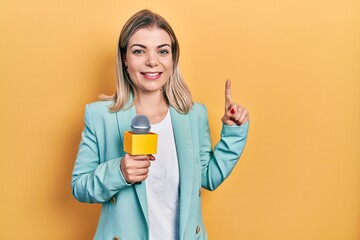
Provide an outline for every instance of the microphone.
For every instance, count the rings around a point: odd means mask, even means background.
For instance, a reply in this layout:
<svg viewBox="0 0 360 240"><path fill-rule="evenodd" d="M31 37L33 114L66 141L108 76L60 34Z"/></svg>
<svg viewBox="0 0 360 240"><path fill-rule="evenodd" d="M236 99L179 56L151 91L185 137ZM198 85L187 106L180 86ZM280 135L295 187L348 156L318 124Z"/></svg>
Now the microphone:
<svg viewBox="0 0 360 240"><path fill-rule="evenodd" d="M131 125L131 129L133 134L148 134L150 129L151 128L149 119L144 115L136 115L133 119Z"/></svg>
<svg viewBox="0 0 360 240"><path fill-rule="evenodd" d="M154 133L150 132L151 125L149 119L144 115L136 115L133 119L131 125L131 131L124 131L124 151L132 155L140 155L157 154L157 141L158 135Z"/></svg>

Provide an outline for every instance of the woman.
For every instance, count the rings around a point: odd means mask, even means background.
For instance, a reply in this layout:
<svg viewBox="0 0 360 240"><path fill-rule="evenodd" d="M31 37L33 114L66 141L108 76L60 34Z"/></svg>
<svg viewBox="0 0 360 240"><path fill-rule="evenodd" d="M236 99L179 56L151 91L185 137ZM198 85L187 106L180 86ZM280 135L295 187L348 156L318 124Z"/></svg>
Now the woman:
<svg viewBox="0 0 360 240"><path fill-rule="evenodd" d="M160 16L148 10L142 10L131 17L124 26L120 35L117 58L117 84L116 93L112 96L102 96L101 101L86 105L85 126L72 176L72 188L74 197L82 202L95 203L103 203L95 239L148 240L207 239L201 212L201 187L212 190L219 186L229 175L243 151L247 136L249 116L247 110L243 107L231 102L230 81L226 81L225 94L225 112L222 118L223 126L219 143L212 149L206 110L203 105L192 102L190 91L183 80L178 69L179 47L175 34L168 23ZM152 124L151 131L158 133L158 151L156 155L145 155L135 156L123 152L123 132L131 129L131 121L136 114L146 115Z"/></svg>

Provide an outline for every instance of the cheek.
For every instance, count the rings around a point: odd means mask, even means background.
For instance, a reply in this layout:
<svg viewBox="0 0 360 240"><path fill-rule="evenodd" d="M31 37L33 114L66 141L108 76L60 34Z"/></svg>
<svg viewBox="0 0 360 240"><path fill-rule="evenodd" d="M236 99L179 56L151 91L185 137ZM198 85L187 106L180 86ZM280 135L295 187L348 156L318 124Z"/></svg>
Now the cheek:
<svg viewBox="0 0 360 240"><path fill-rule="evenodd" d="M138 64L136 62L130 61L132 62L129 62L128 66L127 71L130 76L134 76L138 74L139 74L140 69Z"/></svg>
<svg viewBox="0 0 360 240"><path fill-rule="evenodd" d="M163 61L163 66L165 66L167 71L168 71L172 72L173 68L173 64L172 59L167 60Z"/></svg>
<svg viewBox="0 0 360 240"><path fill-rule="evenodd" d="M131 68L132 70L137 69L138 69L139 65L141 65L142 60L143 62L142 58L136 57L130 54L129 53L126 57L127 63L129 69Z"/></svg>
<svg viewBox="0 0 360 240"><path fill-rule="evenodd" d="M138 80L138 73L139 73L136 68L133 67L135 66L129 65L128 64L127 73L132 82L136 81L137 78Z"/></svg>
<svg viewBox="0 0 360 240"><path fill-rule="evenodd" d="M134 60L130 58L127 63L128 63L128 70L132 70L132 71L138 68L138 66L137 68L138 64L137 61Z"/></svg>

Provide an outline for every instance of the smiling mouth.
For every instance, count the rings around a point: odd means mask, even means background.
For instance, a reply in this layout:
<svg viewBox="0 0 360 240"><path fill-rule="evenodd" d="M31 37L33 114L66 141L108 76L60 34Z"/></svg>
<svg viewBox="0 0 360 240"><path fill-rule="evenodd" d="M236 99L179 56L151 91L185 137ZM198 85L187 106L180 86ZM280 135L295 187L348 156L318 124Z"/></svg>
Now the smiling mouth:
<svg viewBox="0 0 360 240"><path fill-rule="evenodd" d="M159 76L163 73L159 72L142 72L141 74L145 76L147 78L151 79L155 79L159 77L161 77Z"/></svg>

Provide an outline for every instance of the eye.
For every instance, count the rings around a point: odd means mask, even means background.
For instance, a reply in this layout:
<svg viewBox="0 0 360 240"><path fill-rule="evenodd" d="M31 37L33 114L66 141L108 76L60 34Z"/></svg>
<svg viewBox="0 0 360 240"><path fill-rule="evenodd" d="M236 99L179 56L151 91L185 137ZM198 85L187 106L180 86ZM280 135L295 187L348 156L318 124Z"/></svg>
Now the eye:
<svg viewBox="0 0 360 240"><path fill-rule="evenodd" d="M161 49L159 52L160 55L167 55L171 52L167 49Z"/></svg>
<svg viewBox="0 0 360 240"><path fill-rule="evenodd" d="M138 55L145 53L144 52L144 50L140 49L136 49L132 51L133 54Z"/></svg>

